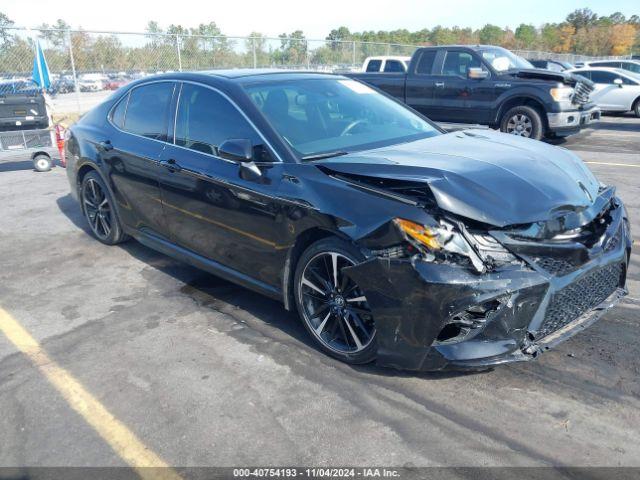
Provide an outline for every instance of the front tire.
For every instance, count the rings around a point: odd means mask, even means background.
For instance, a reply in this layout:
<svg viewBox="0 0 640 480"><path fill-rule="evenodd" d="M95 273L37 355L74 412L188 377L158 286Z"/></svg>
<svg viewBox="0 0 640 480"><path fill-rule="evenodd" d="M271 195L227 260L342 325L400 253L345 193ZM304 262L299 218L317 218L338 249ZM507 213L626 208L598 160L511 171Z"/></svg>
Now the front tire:
<svg viewBox="0 0 640 480"><path fill-rule="evenodd" d="M543 123L540 115L537 110L531 107L522 105L509 109L502 117L500 125L500 129L502 132L533 139L540 140L544 133Z"/></svg>
<svg viewBox="0 0 640 480"><path fill-rule="evenodd" d="M640 118L640 98L639 98L635 100L633 111L636 117L639 118Z"/></svg>
<svg viewBox="0 0 640 480"><path fill-rule="evenodd" d="M99 241L107 245L114 245L124 241L128 238L124 233L118 218L115 208L115 203L109 190L100 176L97 172L91 171L84 176L80 190L81 194L82 210L93 234Z"/></svg>
<svg viewBox="0 0 640 480"><path fill-rule="evenodd" d="M364 293L354 281L342 273L342 269L362 262L365 258L359 250L346 241L333 237L317 241L305 250L297 264L294 279L294 294L299 315L306 329L322 351L346 363L357 364L369 363L375 359L377 348L375 337L376 331L372 313Z"/></svg>

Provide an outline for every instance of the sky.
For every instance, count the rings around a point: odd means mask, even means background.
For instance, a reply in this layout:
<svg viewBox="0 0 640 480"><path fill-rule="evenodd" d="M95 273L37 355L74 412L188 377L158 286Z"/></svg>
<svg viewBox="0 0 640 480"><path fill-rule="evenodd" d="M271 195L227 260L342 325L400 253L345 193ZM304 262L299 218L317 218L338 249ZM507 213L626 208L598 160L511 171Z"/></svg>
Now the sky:
<svg viewBox="0 0 640 480"><path fill-rule="evenodd" d="M309 39L323 39L331 29L345 24L351 31L407 29L411 31L442 25L479 28L488 23L514 28L521 23L531 23L537 26L549 22L560 22L572 11L578 8L588 7L601 16L620 11L628 17L634 14L640 15L640 2L635 0L540 0L525 2L516 2L504 0L398 0L381 2L376 0L323 0L319 1L289 0L169 0L56 0L0 0L0 12L5 13L20 26L32 27L45 23L53 23L59 18L63 18L75 28L80 27L89 30L144 31L148 21L154 20L164 27L172 23L189 27L214 20L224 34L231 36L244 36L255 30L270 37L300 29Z"/></svg>

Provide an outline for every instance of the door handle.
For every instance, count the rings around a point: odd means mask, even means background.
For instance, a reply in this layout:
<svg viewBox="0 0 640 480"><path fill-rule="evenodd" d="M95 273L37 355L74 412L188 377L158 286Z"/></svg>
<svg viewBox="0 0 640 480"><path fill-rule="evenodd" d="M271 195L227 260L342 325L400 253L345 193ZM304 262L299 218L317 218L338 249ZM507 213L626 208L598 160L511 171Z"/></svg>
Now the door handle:
<svg viewBox="0 0 640 480"><path fill-rule="evenodd" d="M443 88L445 85L445 83L443 82L436 82L435 85L437 88Z"/></svg>
<svg viewBox="0 0 640 480"><path fill-rule="evenodd" d="M106 140L99 142L99 146L105 151L109 151L113 149L113 146L110 140Z"/></svg>
<svg viewBox="0 0 640 480"><path fill-rule="evenodd" d="M183 169L182 168L176 161L175 159L168 159L168 160L160 162L162 166L163 166L173 173L178 172Z"/></svg>

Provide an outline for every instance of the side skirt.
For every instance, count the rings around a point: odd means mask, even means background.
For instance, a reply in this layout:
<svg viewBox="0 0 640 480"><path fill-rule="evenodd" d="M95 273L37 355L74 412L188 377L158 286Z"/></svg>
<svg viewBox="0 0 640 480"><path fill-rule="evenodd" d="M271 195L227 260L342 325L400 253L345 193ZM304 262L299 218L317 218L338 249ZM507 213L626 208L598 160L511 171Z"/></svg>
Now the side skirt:
<svg viewBox="0 0 640 480"><path fill-rule="evenodd" d="M126 228L126 232L142 244L166 255L239 285L252 290L281 302L283 301L283 293L279 289L217 262L202 256L190 250L186 249L150 233Z"/></svg>

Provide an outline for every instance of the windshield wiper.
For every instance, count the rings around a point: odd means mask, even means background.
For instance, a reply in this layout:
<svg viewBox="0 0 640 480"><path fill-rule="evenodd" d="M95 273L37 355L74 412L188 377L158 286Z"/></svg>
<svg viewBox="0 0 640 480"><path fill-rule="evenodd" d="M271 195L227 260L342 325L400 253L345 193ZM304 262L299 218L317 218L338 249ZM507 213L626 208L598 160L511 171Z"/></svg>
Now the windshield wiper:
<svg viewBox="0 0 640 480"><path fill-rule="evenodd" d="M320 159L336 157L346 155L350 153L351 152L343 151L335 151L331 152L328 152L310 155L304 156L300 159L307 161L305 160L316 160Z"/></svg>

